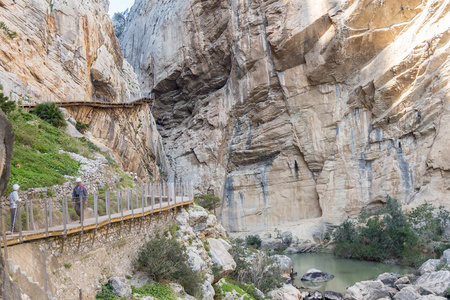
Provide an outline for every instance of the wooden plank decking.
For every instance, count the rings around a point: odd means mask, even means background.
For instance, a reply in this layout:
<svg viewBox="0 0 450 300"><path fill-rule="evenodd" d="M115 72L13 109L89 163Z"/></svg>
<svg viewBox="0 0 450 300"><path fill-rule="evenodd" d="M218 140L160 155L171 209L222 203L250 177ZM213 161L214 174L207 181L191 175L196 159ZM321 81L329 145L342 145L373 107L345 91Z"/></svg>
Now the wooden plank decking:
<svg viewBox="0 0 450 300"><path fill-rule="evenodd" d="M151 103L153 100L152 98L145 97L129 102L114 102L92 101L62 101L54 102L57 106L62 107L87 106L89 107L100 108L131 108L135 106L140 105L147 103ZM22 104L17 106L20 108L31 111L34 109L37 104L33 103L34 104Z"/></svg>
<svg viewBox="0 0 450 300"><path fill-rule="evenodd" d="M176 201L169 204L168 202L163 202L162 205L155 203L154 207L150 206L144 208L144 211L140 208L129 210L123 212L123 219L121 212L113 214L111 214L111 221L108 215L102 216L98 216L98 224L96 225L95 217L93 218L85 219L83 223L83 228L78 221L70 223L66 225L66 231L64 231L64 226L62 225L53 226L48 228L48 237L45 228L31 231L22 231L22 241L20 240L18 232L7 236L7 246L14 245L24 242L48 238L49 237L63 236L106 226L111 223L115 223L131 219L135 219L155 213L166 211L178 207L182 207L193 203L194 202L187 197L176 197ZM4 245L3 240L1 244L2 248Z"/></svg>

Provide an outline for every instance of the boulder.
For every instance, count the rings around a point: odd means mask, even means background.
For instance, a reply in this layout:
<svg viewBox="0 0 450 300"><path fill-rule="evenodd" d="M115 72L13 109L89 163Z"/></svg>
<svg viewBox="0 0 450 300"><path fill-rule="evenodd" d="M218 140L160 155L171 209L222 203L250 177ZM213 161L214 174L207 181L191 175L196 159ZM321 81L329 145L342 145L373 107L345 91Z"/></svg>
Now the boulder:
<svg viewBox="0 0 450 300"><path fill-rule="evenodd" d="M348 288L344 295L344 299L349 300L376 300L385 297L390 297L390 293L384 285L380 280L376 280L372 281L363 281L355 283L354 285Z"/></svg>
<svg viewBox="0 0 450 300"><path fill-rule="evenodd" d="M421 297L421 296L413 287L409 286L404 288L394 296L394 299L397 300L415 300Z"/></svg>
<svg viewBox="0 0 450 300"><path fill-rule="evenodd" d="M450 285L450 271L440 271L434 272L426 273L422 275L416 280L415 285L418 288L423 288L432 292L438 296L445 296L446 290Z"/></svg>
<svg viewBox="0 0 450 300"><path fill-rule="evenodd" d="M450 249L448 249L443 252L442 261L443 261L447 264L450 265Z"/></svg>
<svg viewBox="0 0 450 300"><path fill-rule="evenodd" d="M417 299L419 300L448 300L448 298L434 295L424 295L426 296L421 296L421 297Z"/></svg>
<svg viewBox="0 0 450 300"><path fill-rule="evenodd" d="M311 291L310 293L309 291L309 296L305 299L310 300L322 300L323 298L322 293L319 291Z"/></svg>
<svg viewBox="0 0 450 300"><path fill-rule="evenodd" d="M147 274L143 273L136 273L132 278L130 281L130 285L138 288L142 288L145 284L152 284L153 282L153 280Z"/></svg>
<svg viewBox="0 0 450 300"><path fill-rule="evenodd" d="M11 157L13 152L14 134L13 128L11 123L0 108L0 196L2 196L4 191L6 188L9 181L11 168L10 167Z"/></svg>
<svg viewBox="0 0 450 300"><path fill-rule="evenodd" d="M128 282L128 280L122 277L111 277L108 281L112 288L115 295L119 297L130 297L132 292L131 287L131 286Z"/></svg>
<svg viewBox="0 0 450 300"><path fill-rule="evenodd" d="M343 295L344 294L331 291L326 291L323 296L323 300L344 300Z"/></svg>
<svg viewBox="0 0 450 300"><path fill-rule="evenodd" d="M442 264L441 260L437 259L429 259L419 267L418 271L420 275L422 275L428 272L432 272L436 271L438 265Z"/></svg>
<svg viewBox="0 0 450 300"><path fill-rule="evenodd" d="M200 230L200 228L206 228L206 224L208 219L209 214L206 210L199 206L194 205L193 207L192 205L189 211L189 225L196 231Z"/></svg>
<svg viewBox="0 0 450 300"><path fill-rule="evenodd" d="M222 277L230 273L236 268L236 264L232 256L228 253L227 249L223 243L217 239L209 238L207 240L210 246L210 251L212 262L220 268L220 272L219 276ZM214 280L220 279L219 277Z"/></svg>
<svg viewBox="0 0 450 300"><path fill-rule="evenodd" d="M321 282L325 282L330 280L334 278L334 275L315 269L310 269L302 276L301 280L306 281L315 282L313 283Z"/></svg>
<svg viewBox="0 0 450 300"><path fill-rule="evenodd" d="M186 252L187 252L189 259L188 257L188 262L191 268L195 271L201 271L205 269L206 268L206 264L204 260L200 257L200 255L196 253L196 252L193 248L189 247Z"/></svg>
<svg viewBox="0 0 450 300"><path fill-rule="evenodd" d="M303 299L303 298L300 292L297 288L292 285L288 284L284 284L283 286L277 289L270 291L268 294L269 297L274 300L299 300Z"/></svg>
<svg viewBox="0 0 450 300"><path fill-rule="evenodd" d="M400 291L401 287L399 286L409 285L410 283L410 281L408 277L406 276L404 276L400 278L394 282L394 287L398 288Z"/></svg>
<svg viewBox="0 0 450 300"><path fill-rule="evenodd" d="M270 257L275 260L275 262L279 267L281 271L282 275L282 277L286 278L290 278L290 276L292 269L292 259L284 255L274 255Z"/></svg>
<svg viewBox="0 0 450 300"><path fill-rule="evenodd" d="M215 293L214 289L210 283L206 280L205 280L202 286L202 300L214 300L214 297Z"/></svg>
<svg viewBox="0 0 450 300"><path fill-rule="evenodd" d="M394 283L396 282L400 275L396 273L382 273L384 274L380 274L377 278L377 280L379 280L385 285L390 287L394 287Z"/></svg>

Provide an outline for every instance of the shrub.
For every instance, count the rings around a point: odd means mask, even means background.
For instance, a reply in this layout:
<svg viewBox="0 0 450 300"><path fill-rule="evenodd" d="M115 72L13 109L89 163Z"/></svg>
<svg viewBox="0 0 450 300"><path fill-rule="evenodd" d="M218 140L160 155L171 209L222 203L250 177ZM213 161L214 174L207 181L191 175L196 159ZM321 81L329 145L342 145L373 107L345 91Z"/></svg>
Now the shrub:
<svg viewBox="0 0 450 300"><path fill-rule="evenodd" d="M110 284L108 283L105 285L103 285L101 291L97 292L96 299L110 300L114 300L117 299L117 298Z"/></svg>
<svg viewBox="0 0 450 300"><path fill-rule="evenodd" d="M230 278L239 282L250 284L262 291L267 292L275 288L285 280L281 276L281 271L278 264L265 252L258 251L251 249L257 253L252 253L253 257L249 263L248 256L249 249L242 246L244 240L240 239L232 240L232 248L230 252L237 265L236 269L229 275Z"/></svg>
<svg viewBox="0 0 450 300"><path fill-rule="evenodd" d="M220 203L220 198L217 197L211 194L202 194L200 195L196 195L194 198L195 202L199 205L208 210L213 211L216 206L216 205Z"/></svg>
<svg viewBox="0 0 450 300"><path fill-rule="evenodd" d="M60 108L54 103L48 102L37 104L33 112L34 114L43 120L58 128L67 126L66 125L66 121L65 123L64 115Z"/></svg>
<svg viewBox="0 0 450 300"><path fill-rule="evenodd" d="M245 240L247 245L255 248L258 249L260 248L262 241L259 235L248 235Z"/></svg>
<svg viewBox="0 0 450 300"><path fill-rule="evenodd" d="M78 131L82 133L83 133L88 129L90 125L88 124L83 123L79 121L77 121L75 126Z"/></svg>
<svg viewBox="0 0 450 300"><path fill-rule="evenodd" d="M0 108L4 113L8 115L16 109L16 105L14 101L9 101L7 96L4 95L2 91L3 88L0 84Z"/></svg>
<svg viewBox="0 0 450 300"><path fill-rule="evenodd" d="M416 266L421 264L427 258L422 253L430 253L431 256L439 252L442 247L440 243L435 244L431 243L434 239L438 239L441 232L446 224L448 216L445 210L441 209L438 214L434 214L432 206L427 205L421 206L405 215L401 209L400 203L395 199L388 197L386 206L373 216L365 218L361 218L358 224L346 221L334 230L333 235L336 245L333 251L335 255L343 257L379 261L390 259L394 259L405 264Z"/></svg>
<svg viewBox="0 0 450 300"><path fill-rule="evenodd" d="M180 244L177 240L172 237L170 238L165 235L157 232L142 248L139 252L134 264L136 270L141 271L146 273L156 281L168 280L169 281L174 281L182 285L186 291L188 293L194 296L199 296L201 293L201 286L202 280L200 275L192 270L188 263L188 256L185 247Z"/></svg>

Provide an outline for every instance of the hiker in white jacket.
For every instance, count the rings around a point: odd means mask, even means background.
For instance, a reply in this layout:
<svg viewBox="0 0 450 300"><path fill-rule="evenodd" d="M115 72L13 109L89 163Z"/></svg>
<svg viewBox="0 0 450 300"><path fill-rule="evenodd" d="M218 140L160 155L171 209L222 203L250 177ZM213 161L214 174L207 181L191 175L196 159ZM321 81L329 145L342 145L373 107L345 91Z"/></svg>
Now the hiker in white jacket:
<svg viewBox="0 0 450 300"><path fill-rule="evenodd" d="M16 221L17 217L17 206L19 201L20 203L21 199L20 200L18 192L20 188L20 186L18 184L14 184L13 187L13 191L10 195L10 204L11 224L11 232L18 232L18 230L15 226Z"/></svg>

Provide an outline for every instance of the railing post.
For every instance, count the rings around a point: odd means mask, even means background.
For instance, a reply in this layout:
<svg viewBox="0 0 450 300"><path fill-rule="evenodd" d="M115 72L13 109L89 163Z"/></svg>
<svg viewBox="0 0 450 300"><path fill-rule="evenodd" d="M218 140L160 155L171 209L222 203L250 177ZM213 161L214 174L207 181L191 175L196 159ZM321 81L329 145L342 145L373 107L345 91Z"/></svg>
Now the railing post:
<svg viewBox="0 0 450 300"><path fill-rule="evenodd" d="M159 183L159 200L160 208L159 212L161 215L162 203L162 196L161 183Z"/></svg>
<svg viewBox="0 0 450 300"><path fill-rule="evenodd" d="M155 192L156 184L154 183L150 183L151 200L152 215L154 211L155 196Z"/></svg>
<svg viewBox="0 0 450 300"><path fill-rule="evenodd" d="M26 200L25 203L26 219L26 230L28 231L30 230L29 217L29 200Z"/></svg>
<svg viewBox="0 0 450 300"><path fill-rule="evenodd" d="M80 198L80 205L81 211L80 215L81 215L80 217L81 231L82 232L84 228L84 200L82 196Z"/></svg>
<svg viewBox="0 0 450 300"><path fill-rule="evenodd" d="M49 207L49 227L52 227L52 198L50 198L48 199Z"/></svg>
<svg viewBox="0 0 450 300"><path fill-rule="evenodd" d="M130 210L130 190L131 189L127 188L127 210Z"/></svg>
<svg viewBox="0 0 450 300"><path fill-rule="evenodd" d="M66 218L67 223L69 223L69 218L68 205L68 201L66 196L65 206L66 210L65 208Z"/></svg>
<svg viewBox="0 0 450 300"><path fill-rule="evenodd" d="M163 181L163 195L165 198L166 194L166 183L167 182Z"/></svg>
<svg viewBox="0 0 450 300"><path fill-rule="evenodd" d="M131 209L132 215L132 219L134 219L134 203L133 199L132 190L131 191L131 202L130 200L131 204Z"/></svg>
<svg viewBox="0 0 450 300"><path fill-rule="evenodd" d="M48 237L48 215L47 200L44 199L44 208L45 214L44 212L45 218L45 237Z"/></svg>
<svg viewBox="0 0 450 300"><path fill-rule="evenodd" d="M120 211L120 191L118 191L116 192L117 208L117 213L121 212Z"/></svg>
<svg viewBox="0 0 450 300"><path fill-rule="evenodd" d="M67 230L66 232L67 220L68 222L67 218L66 205L67 200L67 196L64 196L63 200L62 201L63 217L63 225L64 235L65 237Z"/></svg>
<svg viewBox="0 0 450 300"><path fill-rule="evenodd" d="M94 192L93 196L94 198L94 208L95 224L96 229L98 226L98 195Z"/></svg>
<svg viewBox="0 0 450 300"><path fill-rule="evenodd" d="M140 185L142 186L142 219L144 216L145 210L144 212L145 207L144 203L144 199L146 196L144 190L144 184Z"/></svg>
<svg viewBox="0 0 450 300"><path fill-rule="evenodd" d="M31 199L30 202L30 216L31 230L34 230L34 218L33 203Z"/></svg>
<svg viewBox="0 0 450 300"><path fill-rule="evenodd" d="M111 224L111 204L110 193L108 190L107 194L108 198L107 196L108 208L108 212L109 224Z"/></svg>
<svg viewBox="0 0 450 300"><path fill-rule="evenodd" d="M139 195L138 184L136 184L136 209L140 208L139 207Z"/></svg>

